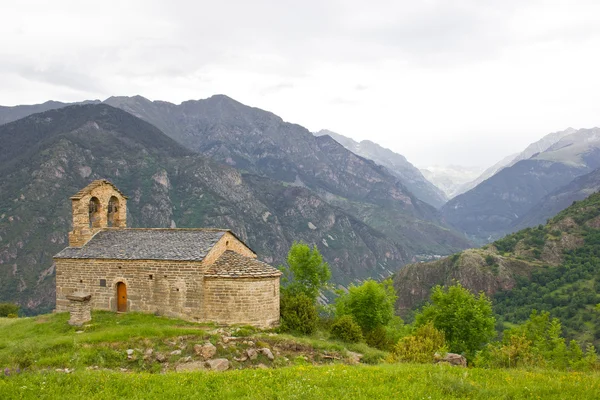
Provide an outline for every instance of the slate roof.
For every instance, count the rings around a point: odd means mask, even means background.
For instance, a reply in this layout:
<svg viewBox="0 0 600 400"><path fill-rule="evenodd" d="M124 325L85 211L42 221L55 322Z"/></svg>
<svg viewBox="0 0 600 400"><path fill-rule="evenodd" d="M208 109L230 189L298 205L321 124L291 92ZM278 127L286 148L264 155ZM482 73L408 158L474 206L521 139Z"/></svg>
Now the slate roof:
<svg viewBox="0 0 600 400"><path fill-rule="evenodd" d="M273 277L278 277L282 275L281 271L265 263L252 258L246 257L238 253L231 251L226 251L205 271L205 277L222 278L229 278L248 277L252 278Z"/></svg>
<svg viewBox="0 0 600 400"><path fill-rule="evenodd" d="M69 199L75 200L80 199L86 195L92 190L97 187L106 184L112 186L115 191L120 194L123 198L128 199L128 197L123 194L114 184L109 181L105 179L93 180L89 185L82 189Z"/></svg>
<svg viewBox="0 0 600 400"><path fill-rule="evenodd" d="M82 248L68 247L57 254L54 258L97 259L151 260L201 261L218 241L229 230L211 229L159 229L105 229L94 235Z"/></svg>

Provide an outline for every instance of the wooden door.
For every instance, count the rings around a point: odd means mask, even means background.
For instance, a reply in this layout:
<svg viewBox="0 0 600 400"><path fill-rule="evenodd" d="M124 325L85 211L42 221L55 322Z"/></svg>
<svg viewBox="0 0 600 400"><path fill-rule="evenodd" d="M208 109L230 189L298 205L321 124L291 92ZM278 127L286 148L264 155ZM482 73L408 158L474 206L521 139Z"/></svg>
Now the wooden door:
<svg viewBox="0 0 600 400"><path fill-rule="evenodd" d="M117 285L117 311L120 312L126 312L127 310L127 292L125 283L121 282L120 281Z"/></svg>

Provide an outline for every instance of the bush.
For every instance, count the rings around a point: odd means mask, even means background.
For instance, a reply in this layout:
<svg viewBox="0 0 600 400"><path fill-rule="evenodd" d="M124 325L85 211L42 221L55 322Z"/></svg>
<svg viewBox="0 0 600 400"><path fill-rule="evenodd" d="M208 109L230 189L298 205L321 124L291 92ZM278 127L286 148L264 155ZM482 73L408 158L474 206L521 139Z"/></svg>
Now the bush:
<svg viewBox="0 0 600 400"><path fill-rule="evenodd" d="M10 303L0 303L0 317L8 317L12 314L17 315L20 307L19 305Z"/></svg>
<svg viewBox="0 0 600 400"><path fill-rule="evenodd" d="M345 315L351 315L356 322L358 323L365 334L381 326L384 326L391 322L394 317L394 305L397 297L392 283L389 279L380 283L373 280L367 280L360 286L351 285L347 293L342 294L335 301L336 315L340 316Z"/></svg>
<svg viewBox="0 0 600 400"><path fill-rule="evenodd" d="M280 330L286 332L295 332L303 334L310 334L315 331L319 320L317 311L314 303L312 299L303 293L292 294L282 293L280 303L280 311L281 321Z"/></svg>
<svg viewBox="0 0 600 400"><path fill-rule="evenodd" d="M382 350L389 350L393 347L394 343L391 338L386 327L382 326L378 326L378 327L368 332L365 336L365 340L368 345L375 348Z"/></svg>
<svg viewBox="0 0 600 400"><path fill-rule="evenodd" d="M444 333L436 329L431 322L428 323L418 328L413 335L402 338L392 350L391 361L395 362L398 361L424 363L429 363L433 361L435 353L446 353Z"/></svg>
<svg viewBox="0 0 600 400"><path fill-rule="evenodd" d="M360 326L356 323L352 317L348 315L344 315L333 323L331 327L331 334L332 338L351 343L356 343L362 341L363 338Z"/></svg>

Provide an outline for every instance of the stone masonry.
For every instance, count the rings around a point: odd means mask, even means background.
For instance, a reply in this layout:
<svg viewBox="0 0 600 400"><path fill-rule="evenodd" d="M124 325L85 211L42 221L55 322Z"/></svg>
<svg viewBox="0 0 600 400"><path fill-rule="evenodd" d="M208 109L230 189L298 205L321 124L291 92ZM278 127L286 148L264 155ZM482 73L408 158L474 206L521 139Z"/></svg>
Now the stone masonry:
<svg viewBox="0 0 600 400"><path fill-rule="evenodd" d="M126 229L126 197L107 180L93 182L71 198L73 205L73 229L69 236L69 246L55 256L57 311L71 311L75 309L73 297L80 296L82 292L91 295L86 303L90 309L146 312L197 321L210 321L222 324L250 324L262 328L276 326L279 321L279 283L281 273L276 269L257 260L254 252L230 231L219 229Z"/></svg>
<svg viewBox="0 0 600 400"><path fill-rule="evenodd" d="M87 322L91 321L91 305L90 303L91 295L87 293L79 292L66 296L66 297L69 302L70 320L67 322L71 325L76 326L81 326Z"/></svg>

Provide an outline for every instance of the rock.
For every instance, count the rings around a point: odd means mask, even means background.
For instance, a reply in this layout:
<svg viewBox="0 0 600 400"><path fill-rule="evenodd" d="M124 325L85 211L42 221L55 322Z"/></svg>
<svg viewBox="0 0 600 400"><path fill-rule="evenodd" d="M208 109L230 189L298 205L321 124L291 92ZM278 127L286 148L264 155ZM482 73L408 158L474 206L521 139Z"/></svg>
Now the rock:
<svg viewBox="0 0 600 400"><path fill-rule="evenodd" d="M188 362L180 364L177 365L175 369L178 372L184 372L193 371L204 370L206 369L205 362L203 361L191 361L193 362Z"/></svg>
<svg viewBox="0 0 600 400"><path fill-rule="evenodd" d="M209 360L205 362L205 366L211 370L218 371L224 371L228 369L229 367L229 362L227 359L221 358L217 358L219 359L215 359Z"/></svg>
<svg viewBox="0 0 600 400"><path fill-rule="evenodd" d="M252 341L247 341L247 343L245 343L249 346L253 346L256 344Z"/></svg>
<svg viewBox="0 0 600 400"><path fill-rule="evenodd" d="M194 345L194 350L195 354L201 357L206 360L211 358L215 356L217 349L212 343L208 342L203 345L198 344Z"/></svg>
<svg viewBox="0 0 600 400"><path fill-rule="evenodd" d="M243 354L242 355L241 357L234 357L234 360L240 362L244 362L248 360L248 359L247 355Z"/></svg>
<svg viewBox="0 0 600 400"><path fill-rule="evenodd" d="M363 356L363 354L358 353L350 351L347 352L347 353L351 363L356 364L360 363L361 360Z"/></svg>
<svg viewBox="0 0 600 400"><path fill-rule="evenodd" d="M150 348L145 350L143 358L145 360L147 360L151 358L154 352L154 350Z"/></svg>
<svg viewBox="0 0 600 400"><path fill-rule="evenodd" d="M275 358L270 349L266 348L261 348L259 351L266 356L269 360L273 361L274 359Z"/></svg>
<svg viewBox="0 0 600 400"><path fill-rule="evenodd" d="M246 354L250 360L254 360L257 358L258 354L257 350L253 348L250 348L246 350Z"/></svg>
<svg viewBox="0 0 600 400"><path fill-rule="evenodd" d="M269 367L264 364L261 363L257 365L256 368L259 369L269 369Z"/></svg>
<svg viewBox="0 0 600 400"><path fill-rule="evenodd" d="M183 358L180 361L184 363L190 362L192 359L192 357L191 356L187 356Z"/></svg>
<svg viewBox="0 0 600 400"><path fill-rule="evenodd" d="M129 356L133 355L134 351L133 349L129 349L127 350L126 351L127 355Z"/></svg>
<svg viewBox="0 0 600 400"><path fill-rule="evenodd" d="M180 350L175 350L171 352L170 355L181 355L182 353L182 351Z"/></svg>
<svg viewBox="0 0 600 400"><path fill-rule="evenodd" d="M161 353L157 353L155 357L156 361L162 363L166 361L166 357L165 355Z"/></svg>
<svg viewBox="0 0 600 400"><path fill-rule="evenodd" d="M447 353L445 356L441 357L436 357L437 353L434 357L438 363L447 363L450 365L455 366L466 367L467 365L467 361L465 357L459 354L451 353Z"/></svg>

